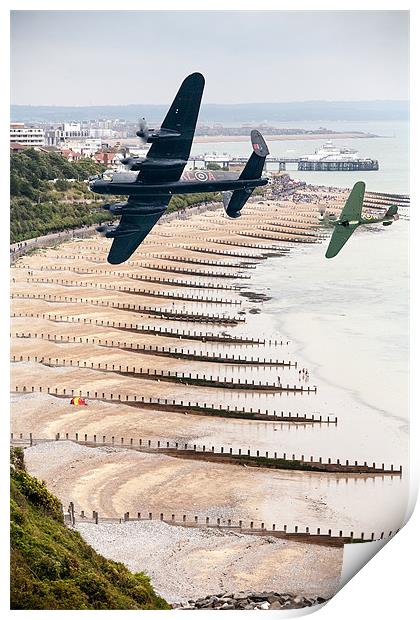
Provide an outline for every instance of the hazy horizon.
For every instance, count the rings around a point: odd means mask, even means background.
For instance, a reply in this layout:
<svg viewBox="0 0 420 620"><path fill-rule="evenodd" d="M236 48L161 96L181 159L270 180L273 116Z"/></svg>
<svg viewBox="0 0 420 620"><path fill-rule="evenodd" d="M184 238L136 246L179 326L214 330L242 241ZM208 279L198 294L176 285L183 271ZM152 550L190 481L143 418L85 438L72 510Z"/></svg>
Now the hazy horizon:
<svg viewBox="0 0 420 620"><path fill-rule="evenodd" d="M409 120L409 101L378 101L344 102L318 101L305 102L214 104L203 104L200 110L198 122L202 124L220 123L225 125L241 123L260 123L278 124L290 122L297 124L303 121L312 121L313 124L344 120L352 121L367 120ZM104 106L11 106L11 120L17 122L47 122L79 121L103 118L135 121L140 117L145 117L153 123L161 121L168 110L168 104L139 104Z"/></svg>
<svg viewBox="0 0 420 620"><path fill-rule="evenodd" d="M203 104L274 103L324 101L407 101L409 96L409 11L11 11L11 100L14 105L87 106L132 104L165 105L170 102L182 79L192 71L200 71L206 78Z"/></svg>
<svg viewBox="0 0 420 620"><path fill-rule="evenodd" d="M395 99L361 99L357 100L335 99L316 99L281 101L275 101L271 102L265 101L259 101L244 103L230 103L221 101L203 104L208 107L215 106L239 106L243 105L256 106L272 105L317 104L321 103L326 104L368 104L378 103L382 104L387 103L394 104L409 103L410 99ZM109 104L76 104L72 105L60 104L16 104L12 103L10 107L13 108L32 107L37 108L90 108L105 107L109 108L122 107L128 107L140 105L153 106L158 107L163 106L167 107L167 102L159 102L153 103L146 101L134 101L132 102Z"/></svg>

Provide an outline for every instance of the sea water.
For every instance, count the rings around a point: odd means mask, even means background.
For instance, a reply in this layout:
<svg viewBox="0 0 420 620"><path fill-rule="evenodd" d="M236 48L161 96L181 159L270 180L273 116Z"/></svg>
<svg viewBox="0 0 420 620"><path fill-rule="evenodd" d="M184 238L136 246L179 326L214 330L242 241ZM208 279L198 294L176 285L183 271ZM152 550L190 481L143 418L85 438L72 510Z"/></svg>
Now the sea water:
<svg viewBox="0 0 420 620"><path fill-rule="evenodd" d="M379 122L365 121L301 121L283 123L266 121L268 124L281 128L289 128L317 129L321 126L333 131L348 132L358 131L377 136L370 138L350 138L334 139L333 144L338 147L347 147L357 150L361 156L377 159L379 163L379 171L331 172L297 172L297 165L290 164L287 170L293 178L302 180L312 184L351 188L356 181L361 180L366 182L367 190L394 193L409 193L409 124L404 121L383 121ZM312 154L326 143L326 137L319 140L270 140L270 136L265 136L272 156L295 158ZM245 157L250 154L251 148L248 142L226 142L193 143L192 154L215 153ZM268 164L269 170L276 170L275 165Z"/></svg>
<svg viewBox="0 0 420 620"><path fill-rule="evenodd" d="M253 275L250 287L255 290L268 292L272 299L263 303L261 314L253 316L254 330L262 335L291 341L289 355L310 372L309 384L317 384L318 394L309 396L307 401L297 398L293 409L338 417L338 427L305 427L296 432L282 424L274 434L272 424L254 426L251 435L258 434L260 445L283 452L344 459L403 467L403 478L360 477L360 484L349 478L332 489L330 475L284 474L284 492L289 508L284 512L274 497L269 499L264 511L298 519L294 504L298 501L302 523L329 522L333 527L342 524L374 530L385 529L395 530L403 522L408 496L408 360L409 336L408 313L409 275L409 221L400 220L385 229L381 224L360 228L335 259L324 258L328 238L322 244L295 246L288 256L270 258L259 265ZM292 177L320 185L350 187L357 180L364 179L371 190L395 193L408 193L408 123L359 123L321 123L329 128L343 131L360 130L384 136L379 138L337 140L333 143L358 149L361 155L378 158L381 171L360 173L291 173ZM308 154L325 141L271 141L271 154L291 155ZM233 143L195 144L195 152L213 151L244 155L250 150L248 144ZM319 495L325 502L323 510L313 513L312 504L302 500ZM238 436L223 437L233 445L244 442L246 430L237 425Z"/></svg>

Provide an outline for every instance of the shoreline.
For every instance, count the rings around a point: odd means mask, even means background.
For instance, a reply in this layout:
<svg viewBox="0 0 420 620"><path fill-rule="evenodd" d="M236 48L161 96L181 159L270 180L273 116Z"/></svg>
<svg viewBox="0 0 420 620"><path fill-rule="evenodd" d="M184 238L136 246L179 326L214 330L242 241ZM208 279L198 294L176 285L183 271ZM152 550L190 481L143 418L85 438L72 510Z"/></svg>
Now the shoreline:
<svg viewBox="0 0 420 620"><path fill-rule="evenodd" d="M301 140L305 141L322 140L357 139L376 138L383 137L379 135L362 132L350 132L337 132L313 134L267 134L265 138L267 142L274 141L290 141ZM206 136L208 135L199 136L195 135L193 144L219 143L228 142L234 143L241 142L249 142L250 138L248 134L243 135L224 135ZM114 139L109 140L111 147L117 143L121 145L133 145L135 141L135 137L123 138L118 140ZM260 128L263 134L265 128Z"/></svg>
<svg viewBox="0 0 420 620"><path fill-rule="evenodd" d="M335 133L303 134L267 134L265 137L267 142L274 141L319 140L357 139L375 138L380 136L361 132L337 132ZM216 136L196 136L193 143L208 143L231 142L249 142L249 135L240 135L218 135ZM263 132L263 127L261 131Z"/></svg>
<svg viewBox="0 0 420 620"><path fill-rule="evenodd" d="M165 440L231 449L274 451L338 458L372 460L363 443L344 454L343 432L353 413L351 400L340 408L329 389L297 395L219 388L210 384L216 376L227 386L251 380L272 381L312 388L315 379L302 379L299 372L302 362L297 347L275 332L264 310L271 294L267 283L261 287L252 276L245 298L233 285L241 275L252 273L245 265L253 257L257 274L268 257L276 256L276 262L270 261L281 277L297 251L317 248L320 239L315 235L308 247L306 232L318 228L319 203L339 212L346 193L337 188L303 188L276 201L256 200L249 203L239 222L226 219L220 206L213 210L198 210L179 217L174 214L153 231L132 261L114 268L106 263L107 241L102 238L70 240L43 252L21 257L12 268L13 290L12 353L20 363L13 365L12 386L42 386L42 391L12 396L12 431L47 437L66 432L102 436ZM135 515L140 506L168 514L169 510L225 520L242 518L257 523L290 523L302 527L362 532L370 537L372 531L396 529L397 514L370 512L363 508L375 489L378 507L386 501L391 485L396 502L404 487L396 481L329 474L271 470L111 448L83 448L55 442L26 450L29 472L45 480L62 502L74 501L77 508L115 517L127 511ZM275 409L296 413L340 414L337 427L276 422L189 415L188 407L198 401L221 410L227 406L265 411ZM124 403L125 399L157 397L182 402L184 411L134 408ZM202 264L203 252L218 252L234 243L246 257L232 268L230 255L216 255L225 266ZM298 366L268 367L263 364L228 364L231 356L246 356L259 362L268 359L293 360ZM194 269L175 286L164 272L172 264L190 262ZM170 361L171 370L188 378L184 383L169 383L156 378L167 369L169 348L175 354ZM225 304L226 299L237 304L242 321L231 325L213 320L215 316L238 313ZM70 394L87 393L88 407L76 408L69 405ZM152 379L117 372L121 369L142 368L155 375ZM118 402L106 403L100 400L102 393L125 396ZM152 316L132 309L145 303L154 307ZM55 359L72 359L72 366L56 367ZM190 322L197 313L208 321L201 326ZM194 384L195 375L210 377L205 385ZM195 344L196 331L212 336ZM147 302L138 298L145 286L151 296ZM268 235L265 230L275 220L279 225ZM155 272L160 279L137 281ZM378 446L374 458L379 464L383 456ZM247 339L251 342L229 341L225 336ZM193 300L185 282L196 287ZM143 347L154 349L154 356L141 352ZM55 271L58 263L61 271L44 277L45 271ZM44 458L49 445L55 457ZM285 500L280 507L273 499L280 496ZM298 566L304 570L305 551ZM68 398L53 397L64 390ZM220 283L221 289L205 288ZM165 347L165 354L159 355L159 347ZM156 295L164 290L172 296ZM328 454L332 443L336 454ZM109 372L101 372L106 363Z"/></svg>

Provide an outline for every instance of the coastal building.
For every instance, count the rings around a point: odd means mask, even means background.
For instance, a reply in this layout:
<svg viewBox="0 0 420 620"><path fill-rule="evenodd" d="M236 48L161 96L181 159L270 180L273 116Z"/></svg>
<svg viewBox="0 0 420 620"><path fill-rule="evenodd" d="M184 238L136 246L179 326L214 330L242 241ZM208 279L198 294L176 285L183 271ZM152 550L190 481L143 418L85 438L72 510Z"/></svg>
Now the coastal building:
<svg viewBox="0 0 420 620"><path fill-rule="evenodd" d="M51 146L56 146L65 145L70 146L69 142L75 141L79 141L82 139L90 137L90 129L80 123L72 122L67 122L55 127L48 128L45 133L45 144Z"/></svg>
<svg viewBox="0 0 420 620"><path fill-rule="evenodd" d="M28 147L23 145L19 143L14 142L10 142L10 153L19 153L27 149Z"/></svg>
<svg viewBox="0 0 420 620"><path fill-rule="evenodd" d="M79 152L66 148L64 148L59 151L61 155L71 162L78 161L84 156Z"/></svg>
<svg viewBox="0 0 420 620"><path fill-rule="evenodd" d="M39 147L44 145L45 141L44 129L37 127L28 126L23 123L10 123L10 143L18 144L24 147Z"/></svg>
<svg viewBox="0 0 420 620"><path fill-rule="evenodd" d="M93 155L93 159L98 163L108 167L113 167L119 165L121 160L121 154L115 151L101 151L103 152L98 152Z"/></svg>

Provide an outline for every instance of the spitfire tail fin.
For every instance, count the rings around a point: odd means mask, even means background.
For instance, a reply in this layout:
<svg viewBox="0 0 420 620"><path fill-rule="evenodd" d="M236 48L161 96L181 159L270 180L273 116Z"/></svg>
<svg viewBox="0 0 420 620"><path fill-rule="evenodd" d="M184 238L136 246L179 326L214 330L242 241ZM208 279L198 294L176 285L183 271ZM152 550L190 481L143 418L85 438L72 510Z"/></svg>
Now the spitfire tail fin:
<svg viewBox="0 0 420 620"><path fill-rule="evenodd" d="M398 206L394 205L391 205L388 209L385 215L385 217L394 217L398 212Z"/></svg>
<svg viewBox="0 0 420 620"><path fill-rule="evenodd" d="M398 207L395 205L391 205L388 209L384 217L383 223L382 221L383 226L391 226L394 221L399 219L398 211Z"/></svg>

